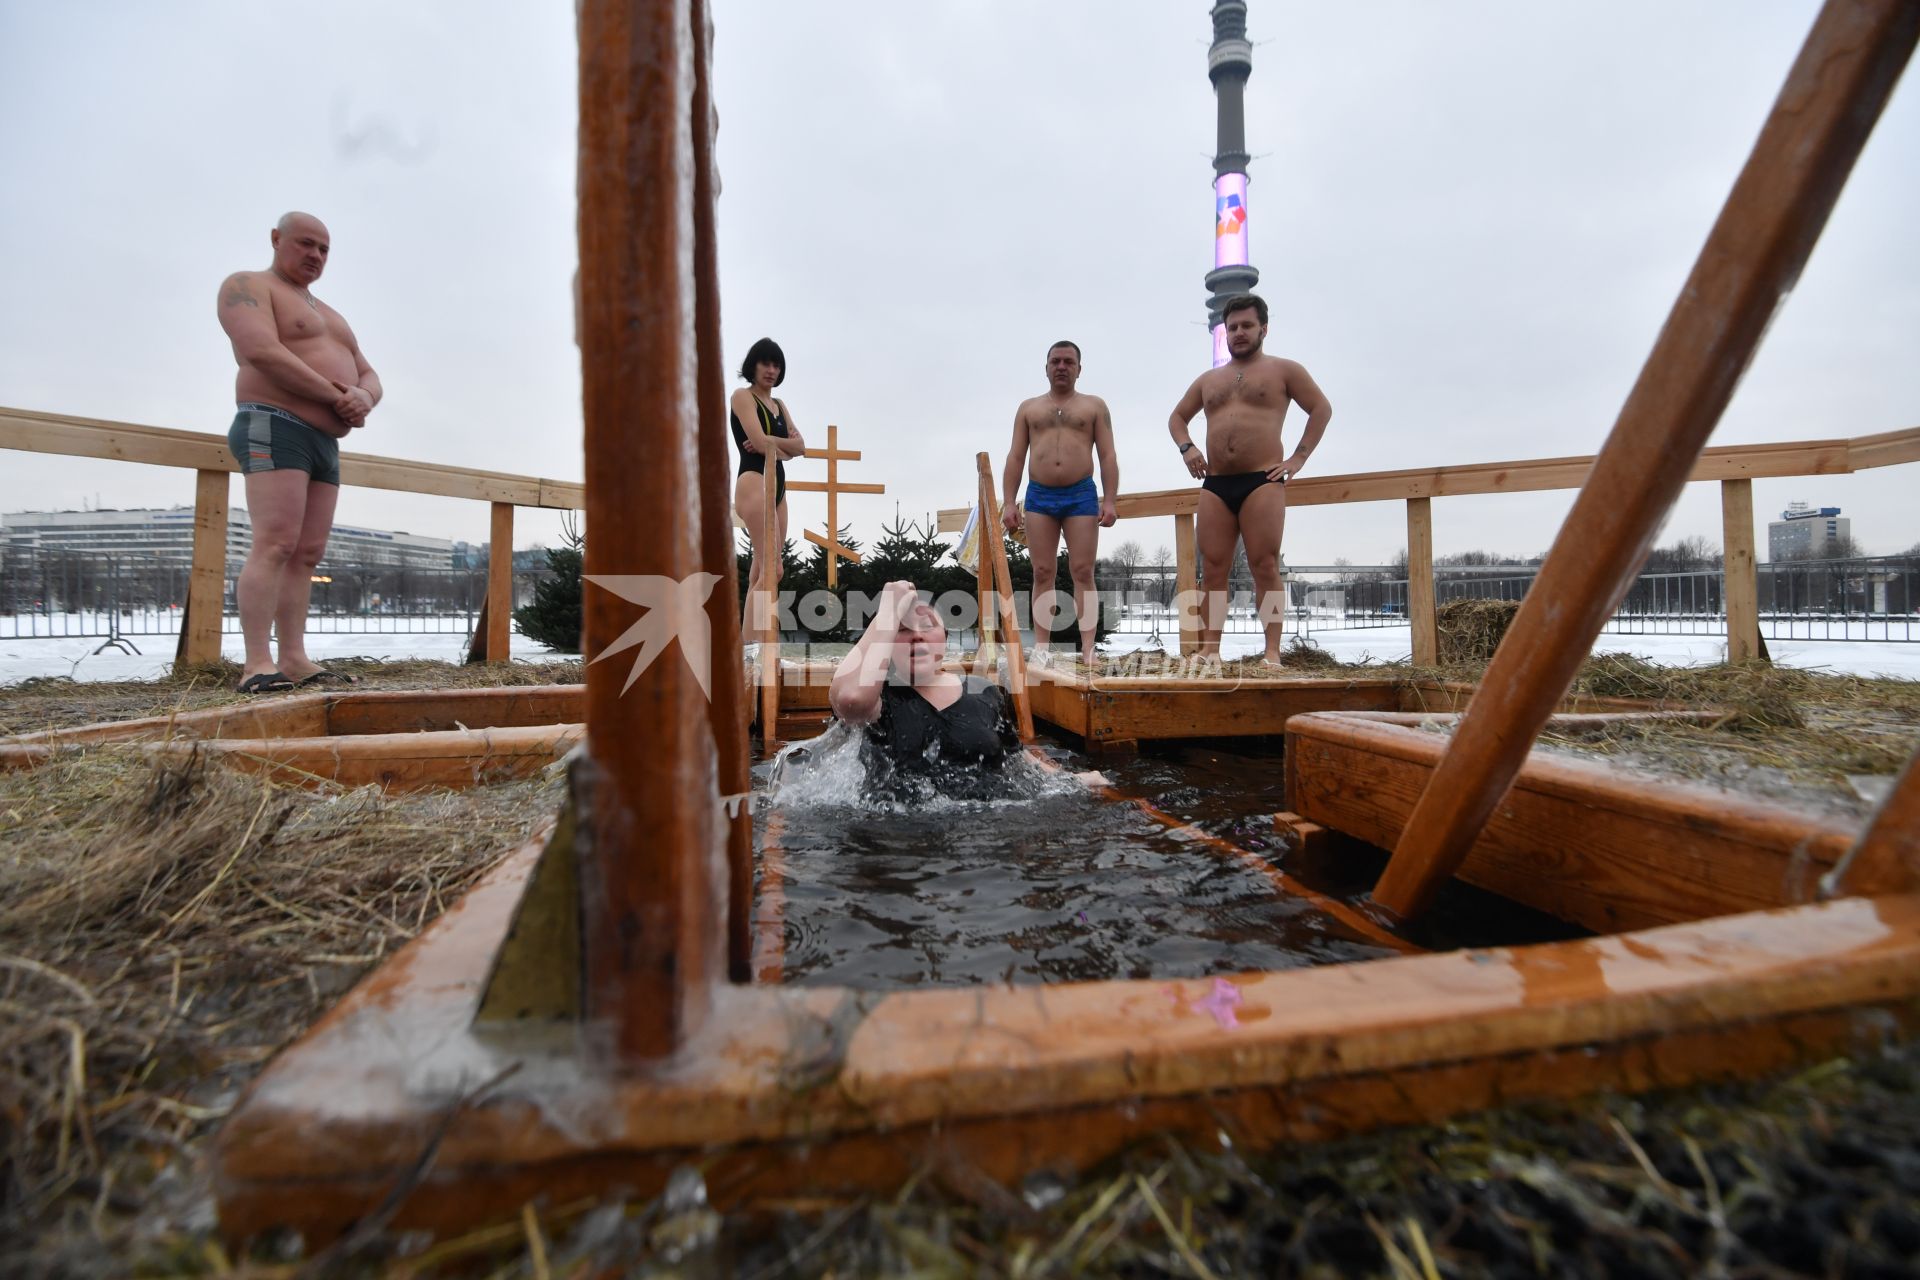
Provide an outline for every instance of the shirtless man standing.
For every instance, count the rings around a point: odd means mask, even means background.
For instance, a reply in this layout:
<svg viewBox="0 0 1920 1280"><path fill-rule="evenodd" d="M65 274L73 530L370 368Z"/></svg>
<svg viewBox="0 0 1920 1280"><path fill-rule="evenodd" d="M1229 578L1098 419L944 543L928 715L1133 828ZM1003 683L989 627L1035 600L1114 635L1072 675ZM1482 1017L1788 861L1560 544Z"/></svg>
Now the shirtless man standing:
<svg viewBox="0 0 1920 1280"><path fill-rule="evenodd" d="M1075 390L1081 370L1078 344L1064 340L1050 346L1047 356L1048 393L1024 401L1016 411L1011 449L1003 471L1002 521L1009 532L1022 524L1022 509L1017 497L1023 466L1032 463L1024 519L1035 582L1031 607L1036 638L1034 659L1045 664L1050 621L1054 615L1058 548L1064 530L1078 614L1081 661L1093 663L1098 612L1094 576L1099 528L1114 524L1118 473L1110 411L1102 398ZM1101 472L1101 492L1097 494L1091 477L1096 452Z"/></svg>
<svg viewBox="0 0 1920 1280"><path fill-rule="evenodd" d="M1261 352L1268 325L1268 305L1256 295L1242 295L1227 301L1223 314L1230 362L1199 375L1169 416L1169 430L1192 475L1203 480L1196 522L1197 545L1204 564L1205 610L1200 651L1203 656L1218 656L1236 539L1243 538L1259 597L1258 614L1265 624L1265 662L1278 665L1286 598L1278 566L1286 506L1286 480L1300 471L1324 434L1332 414L1330 402L1299 363ZM1290 400L1309 414L1300 442L1291 455L1284 455L1281 429ZM1204 408L1208 438L1204 451L1192 442L1187 426Z"/></svg>
<svg viewBox="0 0 1920 1280"><path fill-rule="evenodd" d="M348 678L321 668L306 655L304 641L313 569L325 552L339 493L339 439L361 426L384 392L343 317L308 291L325 269L330 247L328 229L312 215L290 211L269 235L274 255L268 270L236 272L221 285L217 314L238 361L237 411L227 439L243 474L253 542L236 587L246 651L240 691L260 694L326 682L349 683ZM275 635L279 643L276 663L269 643Z"/></svg>

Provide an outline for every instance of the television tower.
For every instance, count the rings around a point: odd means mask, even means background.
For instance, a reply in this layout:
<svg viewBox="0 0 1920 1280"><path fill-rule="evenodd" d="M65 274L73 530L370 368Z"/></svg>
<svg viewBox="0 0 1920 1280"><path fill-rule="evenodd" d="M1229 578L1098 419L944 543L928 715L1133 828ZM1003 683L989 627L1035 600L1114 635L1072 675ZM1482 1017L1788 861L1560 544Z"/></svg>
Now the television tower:
<svg viewBox="0 0 1920 1280"><path fill-rule="evenodd" d="M1208 73L1215 92L1217 107L1217 145L1213 165L1215 172L1215 265L1204 279L1209 292L1208 321L1213 343L1213 363L1216 368L1229 360L1221 308L1230 297L1252 291L1260 276L1249 260L1247 225L1248 154L1245 146L1244 87L1251 72L1251 45L1246 36L1247 0L1217 0L1212 9L1213 37L1208 56Z"/></svg>

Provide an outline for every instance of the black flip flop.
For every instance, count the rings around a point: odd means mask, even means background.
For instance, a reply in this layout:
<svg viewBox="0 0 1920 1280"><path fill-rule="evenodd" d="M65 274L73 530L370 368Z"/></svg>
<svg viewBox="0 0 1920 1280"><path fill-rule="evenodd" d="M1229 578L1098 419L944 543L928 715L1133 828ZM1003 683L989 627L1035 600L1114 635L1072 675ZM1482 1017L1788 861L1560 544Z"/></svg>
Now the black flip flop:
<svg viewBox="0 0 1920 1280"><path fill-rule="evenodd" d="M276 671L257 674L244 680L237 688L238 693L250 695L283 692L294 689L297 684L281 673Z"/></svg>
<svg viewBox="0 0 1920 1280"><path fill-rule="evenodd" d="M330 682L350 686L358 683L357 677L322 669L297 681L297 687L306 687Z"/></svg>

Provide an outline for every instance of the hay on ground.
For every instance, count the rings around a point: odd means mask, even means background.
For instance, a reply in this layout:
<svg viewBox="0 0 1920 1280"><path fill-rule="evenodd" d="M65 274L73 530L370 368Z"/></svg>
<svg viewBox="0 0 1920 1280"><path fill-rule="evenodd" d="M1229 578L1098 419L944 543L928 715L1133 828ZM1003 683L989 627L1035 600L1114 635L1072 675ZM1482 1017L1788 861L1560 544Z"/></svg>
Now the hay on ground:
<svg viewBox="0 0 1920 1280"><path fill-rule="evenodd" d="M1438 662L1443 667L1466 665L1483 665L1491 660L1519 608L1519 602L1487 599L1461 599L1441 604L1436 612Z"/></svg>

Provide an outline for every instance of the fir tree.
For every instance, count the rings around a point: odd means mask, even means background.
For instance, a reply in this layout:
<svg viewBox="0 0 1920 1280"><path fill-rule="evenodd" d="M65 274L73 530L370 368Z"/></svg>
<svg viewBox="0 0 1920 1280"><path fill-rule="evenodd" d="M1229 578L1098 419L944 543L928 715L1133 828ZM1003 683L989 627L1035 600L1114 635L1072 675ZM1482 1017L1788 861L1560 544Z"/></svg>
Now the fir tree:
<svg viewBox="0 0 1920 1280"><path fill-rule="evenodd" d="M532 601L514 611L514 617L522 634L558 653L577 653L581 652L583 547L584 539L575 523L568 521L563 526L564 546L547 549L549 574L536 582Z"/></svg>

